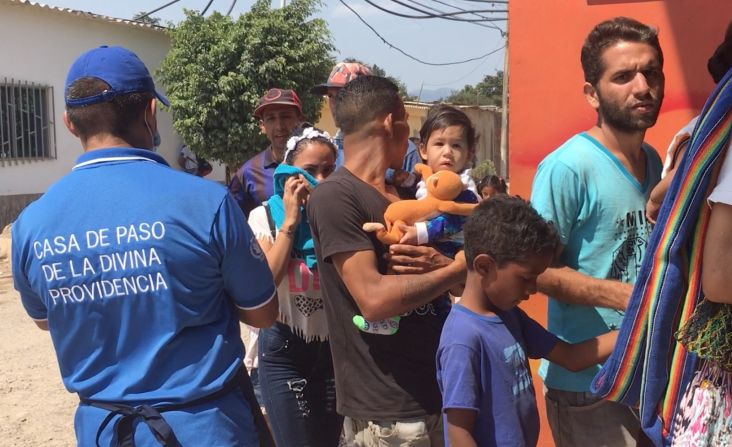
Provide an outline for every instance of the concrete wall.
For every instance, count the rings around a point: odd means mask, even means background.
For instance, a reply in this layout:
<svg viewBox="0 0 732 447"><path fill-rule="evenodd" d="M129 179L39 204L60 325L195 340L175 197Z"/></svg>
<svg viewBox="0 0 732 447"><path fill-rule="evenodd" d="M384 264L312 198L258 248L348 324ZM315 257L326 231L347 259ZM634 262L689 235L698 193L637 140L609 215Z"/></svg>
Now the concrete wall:
<svg viewBox="0 0 732 447"><path fill-rule="evenodd" d="M77 15L26 4L0 1L0 60L4 61L0 66L0 80L6 77L53 87L53 121L55 125L56 159L21 161L0 161L0 229L8 217L15 218L12 214L20 202L44 192L53 183L69 171L82 151L79 141L65 128L62 117L64 109L64 84L68 68L78 55L91 48L101 45L118 45L126 47L137 53L153 74L170 47L169 37L161 30L108 21L98 18ZM158 124L162 142L158 151L171 165L177 168L177 153L182 143L172 126L172 118L169 112L158 110ZM222 181L224 177L224 169L217 165L214 172L206 178Z"/></svg>

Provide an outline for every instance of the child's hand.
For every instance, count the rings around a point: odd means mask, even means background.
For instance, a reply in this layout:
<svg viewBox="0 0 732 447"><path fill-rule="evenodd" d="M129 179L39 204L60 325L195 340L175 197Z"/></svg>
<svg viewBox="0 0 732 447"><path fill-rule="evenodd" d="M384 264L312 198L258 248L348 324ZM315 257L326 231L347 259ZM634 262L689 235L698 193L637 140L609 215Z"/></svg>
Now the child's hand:
<svg viewBox="0 0 732 447"><path fill-rule="evenodd" d="M404 232L404 234L400 240L399 244L418 245L417 228L414 226L401 225L400 230Z"/></svg>

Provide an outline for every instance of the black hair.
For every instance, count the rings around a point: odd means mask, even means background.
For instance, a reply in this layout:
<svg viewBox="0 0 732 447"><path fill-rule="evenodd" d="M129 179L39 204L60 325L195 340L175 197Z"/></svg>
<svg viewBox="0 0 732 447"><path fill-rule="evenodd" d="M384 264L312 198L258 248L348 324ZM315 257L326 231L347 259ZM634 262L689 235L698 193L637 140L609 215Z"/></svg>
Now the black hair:
<svg viewBox="0 0 732 447"><path fill-rule="evenodd" d="M495 175L490 175L482 178L478 184L477 187L478 192L481 193L484 187L489 186L495 189L497 193L502 194L507 194L507 185L505 181L502 177Z"/></svg>
<svg viewBox="0 0 732 447"><path fill-rule="evenodd" d="M427 116L420 130L420 141L426 145L430 136L434 131L444 129L451 126L461 126L464 130L469 150L474 150L477 142L477 137L475 129L469 117L461 110L453 106L445 104L441 104L433 106L429 110Z"/></svg>
<svg viewBox="0 0 732 447"><path fill-rule="evenodd" d="M581 60L585 81L595 86L601 77L605 69L602 58L603 52L609 47L620 41L643 43L648 45L656 50L660 67L663 68L663 53L659 43L657 30L631 18L623 17L614 18L597 24L588 35L581 50Z"/></svg>
<svg viewBox="0 0 732 447"><path fill-rule="evenodd" d="M724 39L715 51L708 61L707 68L715 83L719 83L724 76L732 67L732 23L731 21L727 28Z"/></svg>
<svg viewBox="0 0 732 447"><path fill-rule="evenodd" d="M502 195L482 202L468 219L464 226L465 250L467 265L470 270L475 259L479 254L489 254L500 268L509 262L524 263L534 256L553 255L559 243L559 238L554 225L544 220L528 202L519 197Z"/></svg>
<svg viewBox="0 0 732 447"><path fill-rule="evenodd" d="M87 105L66 107L67 116L82 139L87 139L95 134L106 133L128 140L131 136L132 128L136 120L140 120L146 108L154 97L152 92L139 92L119 95L108 101ZM97 78L85 77L76 80L68 87L67 98L72 99L83 98L98 94L110 88L107 83Z"/></svg>
<svg viewBox="0 0 732 447"><path fill-rule="evenodd" d="M345 135L353 134L361 129L367 124L376 119L398 111L403 105L397 86L389 79L377 76L360 76L349 82L336 93L334 104L334 115L335 121Z"/></svg>
<svg viewBox="0 0 732 447"><path fill-rule="evenodd" d="M337 149L333 141L323 136L318 136L310 138L302 138L296 143L294 149L287 152L284 162L289 165L292 165L295 158L304 148L306 143L313 142L319 142L328 146L331 150L335 158L337 158ZM323 134L323 131L313 126L313 124L307 122L303 122L296 126L291 135L293 137L301 137L306 129L311 128Z"/></svg>

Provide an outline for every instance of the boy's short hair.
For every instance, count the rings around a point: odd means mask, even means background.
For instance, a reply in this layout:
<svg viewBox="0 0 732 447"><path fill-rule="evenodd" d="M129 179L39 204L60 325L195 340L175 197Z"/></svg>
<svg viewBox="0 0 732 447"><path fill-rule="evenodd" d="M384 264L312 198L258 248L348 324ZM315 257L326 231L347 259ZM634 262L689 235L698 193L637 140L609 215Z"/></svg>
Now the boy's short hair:
<svg viewBox="0 0 732 447"><path fill-rule="evenodd" d="M399 107L402 103L397 86L387 78L376 76L360 76L346 84L338 92L335 98L334 111L334 117L337 124L345 135L353 134L375 119L398 111Z"/></svg>
<svg viewBox="0 0 732 447"><path fill-rule="evenodd" d="M532 257L554 253L560 241L554 225L542 218L530 203L519 197L511 196L497 196L481 203L469 218L464 226L465 252L468 269L472 270L474 259L481 254L489 254L500 267L510 262L519 263L526 262Z"/></svg>

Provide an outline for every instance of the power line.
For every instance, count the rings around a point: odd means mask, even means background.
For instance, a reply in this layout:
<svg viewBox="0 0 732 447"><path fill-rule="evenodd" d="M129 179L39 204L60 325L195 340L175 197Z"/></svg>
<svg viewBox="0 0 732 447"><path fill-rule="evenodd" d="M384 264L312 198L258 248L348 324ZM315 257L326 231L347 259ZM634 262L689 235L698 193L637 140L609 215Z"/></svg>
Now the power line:
<svg viewBox="0 0 732 447"><path fill-rule="evenodd" d="M364 0L370 5L384 12L397 16L405 18L420 19L445 18L472 13L485 12L493 12L493 10L484 10L462 11L440 14L434 14L426 13L426 15L415 15L405 14L390 10L379 5L369 0ZM508 20L502 16L501 18L470 19L459 18L455 20L465 22L479 22L502 21Z"/></svg>
<svg viewBox="0 0 732 447"><path fill-rule="evenodd" d="M447 16L445 16L446 12L423 4L415 0L406 0L419 6L433 11L439 13L438 15L447 20L460 21L464 21L464 19ZM398 0L392 0L392 1L405 7L424 14L433 15L429 12L406 4ZM482 23L474 22L468 22L476 25L488 28L497 28L495 25L491 24L491 26ZM491 20L487 17L483 16L479 14L471 13L484 19ZM469 13L469 11L464 10L457 8L458 9L465 13Z"/></svg>
<svg viewBox="0 0 732 447"><path fill-rule="evenodd" d="M173 0L166 4L143 15L137 18L138 21L146 17L150 16L150 15L170 6L176 3L181 0Z"/></svg>
<svg viewBox="0 0 732 447"><path fill-rule="evenodd" d="M202 17L205 14L213 2L213 0L209 0L209 1L203 10L200 14Z"/></svg>
<svg viewBox="0 0 732 447"><path fill-rule="evenodd" d="M497 52L504 47L501 47L485 54L480 56L460 61L440 63L427 62L409 54L389 42L380 34L349 5L343 0L338 0L347 8L365 25L375 34L388 46L396 50L405 56L415 61L425 65L436 66L445 66L462 64L485 58Z"/></svg>
<svg viewBox="0 0 732 447"><path fill-rule="evenodd" d="M232 2L226 14L228 16L230 15L233 10L235 5L236 5L237 1L238 0L232 0Z"/></svg>
<svg viewBox="0 0 732 447"><path fill-rule="evenodd" d="M499 31L501 33L502 37L505 37L505 31L499 27L491 23L476 23L476 25L494 29ZM433 1L440 4L462 11L467 11L457 6L451 5L442 1L438 0L431 0ZM473 13L471 14L481 17L484 17L479 14Z"/></svg>
<svg viewBox="0 0 732 447"><path fill-rule="evenodd" d="M485 59L479 63L472 69L469 72L462 76L449 82L437 84L424 83L423 85L433 87L439 87L453 84L462 80L466 78L472 74L485 63L487 59ZM497 50L503 49L507 46L505 44Z"/></svg>

